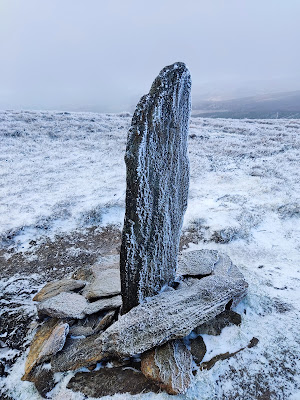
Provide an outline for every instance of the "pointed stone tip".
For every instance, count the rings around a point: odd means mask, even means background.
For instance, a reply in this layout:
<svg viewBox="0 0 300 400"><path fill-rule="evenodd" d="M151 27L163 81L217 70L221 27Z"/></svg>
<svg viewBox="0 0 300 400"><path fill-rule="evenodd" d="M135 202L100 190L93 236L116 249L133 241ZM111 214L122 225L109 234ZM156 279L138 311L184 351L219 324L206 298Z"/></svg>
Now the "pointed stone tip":
<svg viewBox="0 0 300 400"><path fill-rule="evenodd" d="M181 62L176 62L172 64L164 67L161 72L165 71L165 70L169 71L179 69L184 69L188 70L188 69L185 63Z"/></svg>
<svg viewBox="0 0 300 400"><path fill-rule="evenodd" d="M175 72L177 74L188 73L190 76L190 73L185 63L181 62L176 62L163 68L160 72L158 76L161 78L168 76L173 73Z"/></svg>
<svg viewBox="0 0 300 400"><path fill-rule="evenodd" d="M190 92L191 86L191 76L190 72L187 67L183 62L177 62L173 64L165 67L164 67L160 72L154 81L150 89L149 94L151 96L155 95L159 97L160 92L169 93L173 90L177 83L179 83L183 78L185 82L186 87ZM141 98L142 102L148 99L148 95Z"/></svg>

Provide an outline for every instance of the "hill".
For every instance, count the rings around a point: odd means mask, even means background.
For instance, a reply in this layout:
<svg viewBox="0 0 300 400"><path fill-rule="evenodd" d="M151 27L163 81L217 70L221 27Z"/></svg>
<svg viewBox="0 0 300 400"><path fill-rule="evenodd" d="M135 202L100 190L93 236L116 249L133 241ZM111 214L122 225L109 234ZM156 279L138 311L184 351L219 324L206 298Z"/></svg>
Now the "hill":
<svg viewBox="0 0 300 400"><path fill-rule="evenodd" d="M253 96L221 101L201 101L194 100L193 109L193 116L198 116L216 118L235 118L239 119L246 118L256 119L261 118L275 119L280 118L287 118L300 119L300 90L296 91Z"/></svg>

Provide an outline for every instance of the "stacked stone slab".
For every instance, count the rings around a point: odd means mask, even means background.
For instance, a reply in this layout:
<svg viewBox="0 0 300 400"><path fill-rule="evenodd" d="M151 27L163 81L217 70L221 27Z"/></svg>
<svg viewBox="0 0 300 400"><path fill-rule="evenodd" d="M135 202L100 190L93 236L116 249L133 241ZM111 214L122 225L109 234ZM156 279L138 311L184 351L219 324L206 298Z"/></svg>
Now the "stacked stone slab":
<svg viewBox="0 0 300 400"><path fill-rule="evenodd" d="M191 79L190 74L185 64L178 62L163 69L153 83L149 93L142 97L136 108L129 131L125 159L127 170L126 210L122 239L120 267L121 271L121 285L123 301L123 314L138 305L147 297L156 295L164 285L170 284L175 278L180 235L184 215L187 205L189 178L189 163L187 155L187 141L191 104Z"/></svg>

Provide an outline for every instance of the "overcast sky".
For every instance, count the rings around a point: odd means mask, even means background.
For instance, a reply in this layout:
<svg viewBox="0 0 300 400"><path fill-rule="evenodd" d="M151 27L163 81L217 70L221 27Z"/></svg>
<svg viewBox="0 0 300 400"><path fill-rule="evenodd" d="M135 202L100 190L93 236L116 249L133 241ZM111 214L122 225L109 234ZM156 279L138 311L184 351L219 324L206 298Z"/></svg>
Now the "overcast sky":
<svg viewBox="0 0 300 400"><path fill-rule="evenodd" d="M164 66L177 61L186 62L192 74L194 96L222 96L245 95L261 91L300 90L300 0L97 0L0 0L0 108L88 110L104 112L115 112L127 110L134 105L142 94L147 93L154 78Z"/></svg>

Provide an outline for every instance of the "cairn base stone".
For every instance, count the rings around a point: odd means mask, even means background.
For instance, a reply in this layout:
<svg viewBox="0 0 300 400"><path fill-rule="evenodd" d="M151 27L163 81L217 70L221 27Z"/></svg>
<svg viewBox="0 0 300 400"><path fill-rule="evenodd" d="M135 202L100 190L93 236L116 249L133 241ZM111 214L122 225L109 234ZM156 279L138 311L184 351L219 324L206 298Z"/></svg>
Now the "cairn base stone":
<svg viewBox="0 0 300 400"><path fill-rule="evenodd" d="M170 394L178 394L185 393L192 381L193 376L192 373L192 355L181 340L178 340L169 342L162 346L154 349L142 355L141 364L141 369L144 375L151 380L160 385L161 388L165 390Z"/></svg>
<svg viewBox="0 0 300 400"><path fill-rule="evenodd" d="M156 384L146 379L142 373L129 368L124 368L121 367L117 368L104 368L97 371L88 373L84 372L77 373L70 381L66 387L74 391L78 391L90 397L97 398L104 396L111 396L117 393L129 393L133 395L150 392L158 393L161 389Z"/></svg>

